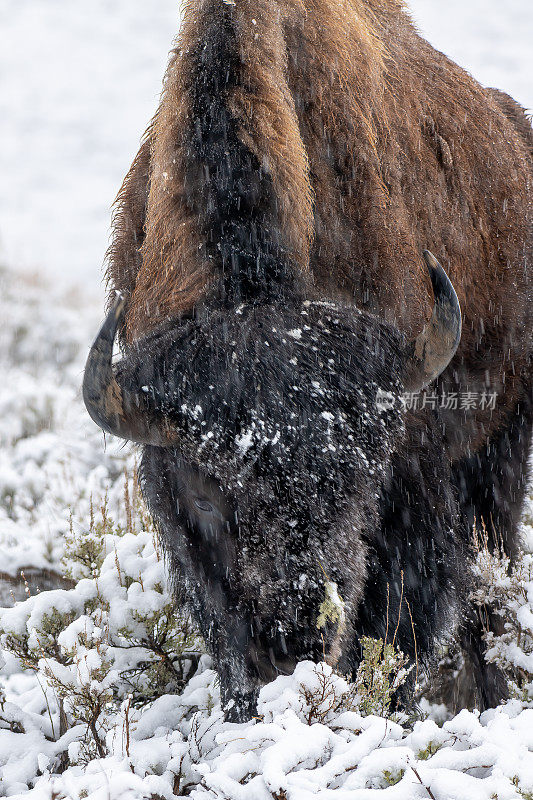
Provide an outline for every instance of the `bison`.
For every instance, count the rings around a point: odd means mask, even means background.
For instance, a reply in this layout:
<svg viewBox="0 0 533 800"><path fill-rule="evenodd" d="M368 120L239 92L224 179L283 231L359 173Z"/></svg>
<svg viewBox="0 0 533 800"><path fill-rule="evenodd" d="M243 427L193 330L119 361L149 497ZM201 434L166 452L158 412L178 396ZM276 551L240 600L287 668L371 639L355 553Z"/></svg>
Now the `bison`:
<svg viewBox="0 0 533 800"><path fill-rule="evenodd" d="M505 691L501 674L484 662L480 622L468 602L472 528L482 526L515 557L533 416L531 311L533 134L523 110L507 95L483 87L419 36L400 0L199 0L186 6L181 32L166 75L161 103L118 196L108 271L112 306L88 357L83 390L88 411L102 429L143 446L140 470L143 492L158 527L172 577L182 585L219 673L228 718L240 720L253 713L259 687L303 658L328 659L346 673L357 668L363 635L386 638L391 618L398 622L396 641L411 660L430 665L437 642L456 625L475 681L476 701L482 708L497 702ZM124 357L112 365L113 344L118 333Z"/></svg>

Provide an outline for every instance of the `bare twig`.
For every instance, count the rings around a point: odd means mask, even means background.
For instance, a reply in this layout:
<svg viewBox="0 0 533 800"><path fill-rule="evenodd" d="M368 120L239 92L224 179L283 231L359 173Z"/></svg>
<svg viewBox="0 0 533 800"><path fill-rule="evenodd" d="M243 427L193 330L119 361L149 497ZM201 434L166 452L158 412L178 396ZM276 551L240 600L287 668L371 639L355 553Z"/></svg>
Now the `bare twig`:
<svg viewBox="0 0 533 800"><path fill-rule="evenodd" d="M416 768L411 766L412 770L419 782L427 792L429 797L432 799L430 800L436 800L436 799L430 788L424 784Z"/></svg>

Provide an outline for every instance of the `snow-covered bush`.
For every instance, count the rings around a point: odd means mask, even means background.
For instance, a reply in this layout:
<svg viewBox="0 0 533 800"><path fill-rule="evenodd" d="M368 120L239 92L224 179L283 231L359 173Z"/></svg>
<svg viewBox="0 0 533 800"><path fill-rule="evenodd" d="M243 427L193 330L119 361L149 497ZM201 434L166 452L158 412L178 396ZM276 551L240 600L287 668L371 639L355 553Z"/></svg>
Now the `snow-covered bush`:
<svg viewBox="0 0 533 800"><path fill-rule="evenodd" d="M280 677L261 691L258 707L259 718L241 725L225 723L219 707L214 674L202 659L197 672L180 695L163 695L144 709L135 709L123 702L105 736L105 755L80 762L76 726L55 743L36 723L36 717L7 702L0 714L0 769L6 796L26 791L30 800L66 797L118 800L187 797L202 800L368 800L379 792L396 800L427 798L442 800L530 798L533 791L533 711L515 701L504 708L481 715L464 711L440 727L432 719L416 722L411 731L387 719L340 708L322 721L310 721L305 697L319 691L324 676L330 682L336 698L349 693L349 686L325 664L300 663L292 676ZM67 756L63 761L58 757L60 747Z"/></svg>
<svg viewBox="0 0 533 800"><path fill-rule="evenodd" d="M91 511L88 529L72 525L66 544L64 559L65 574L78 582L70 589L59 589L30 596L22 603L0 612L0 629L4 648L18 658L24 668L35 671L42 685L48 685L47 704L53 730L63 734L67 728L78 724L84 727L79 751L85 760L106 754L105 736L126 699L128 707L142 707L155 698L183 688L186 678L202 653L202 644L188 615L179 611L179 604L167 589L164 566L150 522L142 509L136 487L131 501L129 483L126 475L125 507L127 511L125 527L112 523L104 501L97 516Z"/></svg>
<svg viewBox="0 0 533 800"><path fill-rule="evenodd" d="M478 552L475 570L478 585L473 597L480 610L482 620L486 618L487 610L500 619L503 632L496 636L493 631L487 630L485 636L488 645L487 660L497 664L507 677L511 695L525 701L533 701L533 553L522 553L513 565L500 547L499 551L489 552L486 535L480 535L478 543Z"/></svg>
<svg viewBox="0 0 533 800"><path fill-rule="evenodd" d="M97 511L91 502L87 529L71 520L63 559L64 577L72 581L72 588L30 594L25 601L0 611L0 630L2 645L8 653L17 658L24 669L34 672L43 692L52 739L63 739L68 730L68 763L83 764L108 755L107 735L126 714L130 727L137 711L162 697L182 691L200 663L203 645L188 614L180 608L180 601L167 588L165 569L153 526L144 508L136 482L124 475L124 525L118 525L111 519L105 498ZM300 688L297 698L298 716L308 725L327 723L346 710L388 715L392 694L405 680L404 657L390 644L364 639L364 659L352 686L321 664ZM67 753L56 753L56 766L66 763ZM205 709L214 706L211 698Z"/></svg>

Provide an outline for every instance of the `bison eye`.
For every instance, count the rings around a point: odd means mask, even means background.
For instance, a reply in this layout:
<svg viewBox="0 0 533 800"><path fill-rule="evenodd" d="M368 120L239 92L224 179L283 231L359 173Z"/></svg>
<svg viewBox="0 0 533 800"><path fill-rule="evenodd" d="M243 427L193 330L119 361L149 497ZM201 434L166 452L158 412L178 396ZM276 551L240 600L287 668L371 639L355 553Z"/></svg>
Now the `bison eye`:
<svg viewBox="0 0 533 800"><path fill-rule="evenodd" d="M216 512L212 504L208 500L201 498L195 498L194 503L197 508L205 512L213 514Z"/></svg>

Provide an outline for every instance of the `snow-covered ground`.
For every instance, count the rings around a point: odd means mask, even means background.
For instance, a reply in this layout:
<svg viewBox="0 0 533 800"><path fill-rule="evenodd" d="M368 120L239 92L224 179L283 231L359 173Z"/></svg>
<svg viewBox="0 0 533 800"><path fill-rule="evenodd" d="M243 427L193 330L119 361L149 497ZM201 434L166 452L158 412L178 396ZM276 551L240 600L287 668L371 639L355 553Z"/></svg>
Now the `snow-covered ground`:
<svg viewBox="0 0 533 800"><path fill-rule="evenodd" d="M0 369L3 379L0 388L0 605L10 587L18 592L17 584L11 587L4 580L18 578L22 569L28 577L33 571L58 570L65 535L69 529L71 512L86 518L92 493L97 502L125 468L128 452L115 440L104 451L102 434L87 416L80 395L80 383L88 344L93 336L97 314L95 308L87 305L81 291L65 293L30 278L17 276L12 272L0 270Z"/></svg>
<svg viewBox="0 0 533 800"><path fill-rule="evenodd" d="M150 5L139 0L0 0L3 37L0 49L0 501L0 607L30 596L14 613L0 616L6 628L31 635L35 653L39 646L35 619L54 607L68 616L62 640L66 651L81 636L87 651L73 682L96 674L101 652L94 597L105 607L106 591L127 610L166 603L169 597L160 560L150 535L115 534L106 539L107 560L73 588L61 559L71 529L83 540L107 493L109 513L125 528L123 474L133 468L134 456L114 440L107 442L86 415L80 396L80 381L87 348L102 312L101 267L107 243L110 205L156 104L167 54L178 27L177 0L160 0ZM533 711L516 702L481 717L465 712L440 727L431 718L411 731L377 717L361 717L341 702L334 714L319 709L310 726L306 697L320 679L310 665L301 665L297 674L266 688L262 698L262 721L239 727L224 724L220 718L216 683L205 659L183 695L165 695L151 707L129 709L125 683L109 702L109 728L102 733L103 750L84 762L79 757L83 727L71 708L65 734L54 688L46 688L46 662L35 672L21 672L20 664L9 654L3 676L8 703L0 702L0 796L16 797L32 788L34 800L64 797L119 800L170 797L192 792L194 797L239 800L367 800L380 791L393 800L433 797L437 800L479 800L533 797ZM533 107L533 4L528 0L412 0L413 15L431 40L486 84L506 89L526 106ZM525 626L533 620L533 582L522 608ZM341 678L330 681L334 697L346 690ZM147 656L140 646L127 657L140 661ZM62 586L52 595L37 594L53 585ZM92 650L83 637L91 627ZM114 670L120 658L112 653Z"/></svg>

